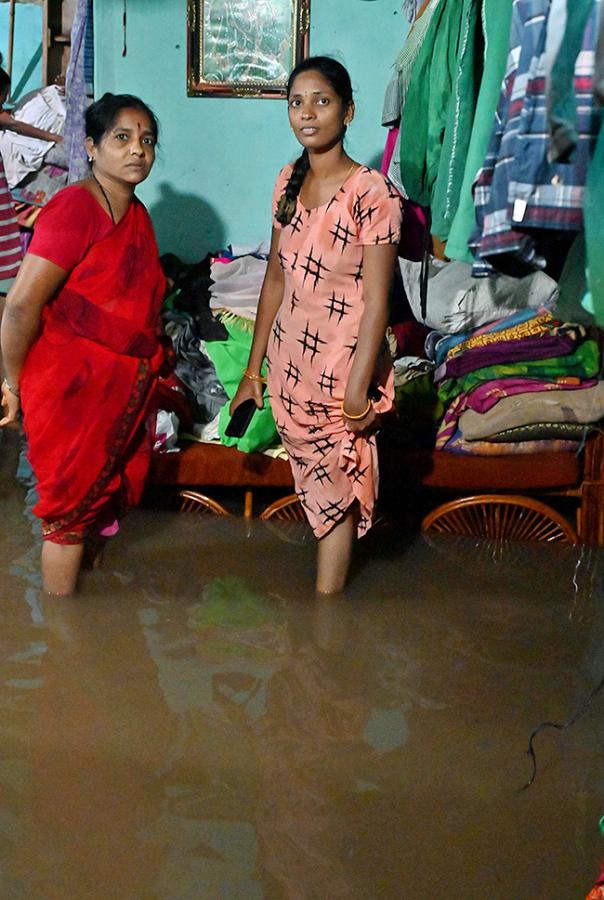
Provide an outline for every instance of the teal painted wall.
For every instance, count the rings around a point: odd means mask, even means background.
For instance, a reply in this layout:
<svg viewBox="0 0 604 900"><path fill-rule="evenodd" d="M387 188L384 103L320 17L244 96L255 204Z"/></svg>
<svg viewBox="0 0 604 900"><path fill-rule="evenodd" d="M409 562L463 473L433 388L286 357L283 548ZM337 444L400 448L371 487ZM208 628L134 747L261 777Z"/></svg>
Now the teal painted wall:
<svg viewBox="0 0 604 900"><path fill-rule="evenodd" d="M290 133L285 100L189 98L186 94L185 0L128 0L127 57L122 58L122 3L117 0L95 0L95 97L106 91L136 93L152 106L161 123L159 158L149 179L137 192L152 214L162 252L173 251L189 262L201 258L209 251L233 242L254 244L270 236L270 200L277 171L298 153L299 146ZM391 74L391 66L402 44L408 26L401 11L402 0L311 0L311 54L333 54L348 67L354 82L357 115L348 135L348 150L356 160L374 164L379 161L387 133L380 123L384 91Z"/></svg>
<svg viewBox="0 0 604 900"><path fill-rule="evenodd" d="M26 93L42 86L42 7L36 4L17 3L15 10L15 24L12 75L12 101L17 100ZM0 49L5 65L7 60L8 42L8 21L9 3L0 3Z"/></svg>

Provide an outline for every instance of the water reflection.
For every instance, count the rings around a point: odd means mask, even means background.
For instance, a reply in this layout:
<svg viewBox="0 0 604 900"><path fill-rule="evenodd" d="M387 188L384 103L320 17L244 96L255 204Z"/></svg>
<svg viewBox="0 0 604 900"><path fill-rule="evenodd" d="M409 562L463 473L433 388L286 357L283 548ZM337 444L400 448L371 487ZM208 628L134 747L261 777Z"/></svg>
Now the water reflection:
<svg viewBox="0 0 604 900"><path fill-rule="evenodd" d="M568 733L539 738L539 776L532 789L520 796L515 792L529 774L524 751L529 731L544 718L564 719L602 673L604 624L598 555L570 548L514 547L503 553L476 542L371 538L346 597L317 603L312 596L312 547L282 542L258 522L248 533L241 522L203 520L144 511L134 514L107 553L105 570L88 573L78 600L41 601L31 526L21 515L22 490L0 485L7 514L0 523L3 626L0 641L0 896L10 898L212 900L236 898L424 898L429 896L562 898L587 894L601 852L596 823L604 807L602 702Z"/></svg>

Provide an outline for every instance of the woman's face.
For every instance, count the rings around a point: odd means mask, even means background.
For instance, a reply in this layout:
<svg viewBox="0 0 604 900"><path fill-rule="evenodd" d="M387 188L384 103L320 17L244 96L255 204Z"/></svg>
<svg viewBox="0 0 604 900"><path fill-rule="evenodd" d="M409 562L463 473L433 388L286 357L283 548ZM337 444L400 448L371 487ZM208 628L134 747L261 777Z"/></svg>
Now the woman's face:
<svg viewBox="0 0 604 900"><path fill-rule="evenodd" d="M354 103L344 108L342 101L328 81L318 71L310 70L298 75L293 82L288 99L288 110L290 125L296 137L302 146L309 150L322 151L334 146L342 139L345 127L351 123L354 113Z"/></svg>
<svg viewBox="0 0 604 900"><path fill-rule="evenodd" d="M112 179L135 185L139 184L148 176L155 159L155 140L149 117L144 111L134 108L125 108L119 111L113 124L103 136L99 144L94 144L89 137L86 142L88 153L93 159L95 173L104 174Z"/></svg>

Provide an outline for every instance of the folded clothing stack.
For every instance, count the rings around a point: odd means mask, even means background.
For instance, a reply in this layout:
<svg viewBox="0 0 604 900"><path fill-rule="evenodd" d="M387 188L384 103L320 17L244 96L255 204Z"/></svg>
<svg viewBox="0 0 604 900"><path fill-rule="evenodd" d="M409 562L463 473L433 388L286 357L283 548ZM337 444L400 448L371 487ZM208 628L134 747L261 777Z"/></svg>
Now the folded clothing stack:
<svg viewBox="0 0 604 900"><path fill-rule="evenodd" d="M435 376L439 397L445 409L436 438L436 449L478 455L498 455L578 448L587 433L604 415L604 384L598 380L600 369L600 350L597 341L581 326L558 322L550 312L527 309L470 332L442 337L432 335L428 345L436 365Z"/></svg>

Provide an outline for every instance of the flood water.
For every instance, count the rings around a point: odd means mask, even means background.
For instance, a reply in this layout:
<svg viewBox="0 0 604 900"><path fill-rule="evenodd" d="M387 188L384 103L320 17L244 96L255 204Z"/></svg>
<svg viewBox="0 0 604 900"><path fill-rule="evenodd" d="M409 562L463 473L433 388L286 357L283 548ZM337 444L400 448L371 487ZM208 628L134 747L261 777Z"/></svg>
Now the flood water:
<svg viewBox="0 0 604 900"><path fill-rule="evenodd" d="M584 897L594 882L604 847L597 823L604 810L604 695L597 696L585 716L567 731L545 731L536 740L538 775L531 789L519 792L531 771L526 749L530 731L543 720L565 721L604 675L602 566L595 552L517 545L503 550L479 542L441 541L378 532L366 539L346 597L318 603L313 597L313 545L285 540L264 525L145 510L132 513L107 551L103 570L86 573L78 598L52 601L40 597L36 541L23 510L23 489L13 481L16 437L1 444L0 819L0 899L5 900L240 900L331 900L337 898L568 900Z"/></svg>

